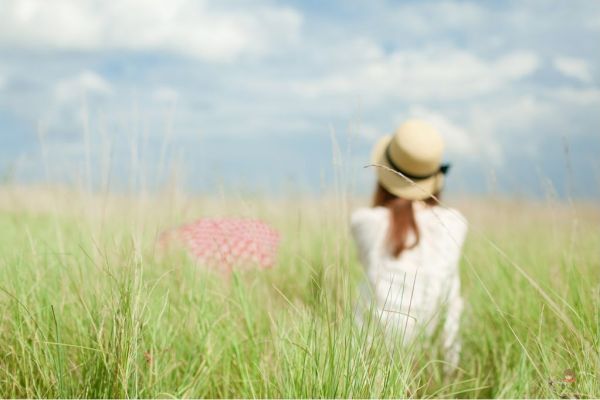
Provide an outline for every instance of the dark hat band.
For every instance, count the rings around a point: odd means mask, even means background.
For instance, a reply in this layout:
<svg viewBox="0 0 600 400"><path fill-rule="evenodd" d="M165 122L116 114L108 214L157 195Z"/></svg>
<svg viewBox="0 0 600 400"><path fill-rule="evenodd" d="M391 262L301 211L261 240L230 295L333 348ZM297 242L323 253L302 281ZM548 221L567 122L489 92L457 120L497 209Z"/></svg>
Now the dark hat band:
<svg viewBox="0 0 600 400"><path fill-rule="evenodd" d="M440 165L439 169L432 173L427 175L413 175L402 170L397 164L392 161L390 154L390 143L386 148L385 154L386 160L393 170L410 179L414 181L420 180L424 180L432 177L439 173L446 175L450 168L450 164L446 163Z"/></svg>

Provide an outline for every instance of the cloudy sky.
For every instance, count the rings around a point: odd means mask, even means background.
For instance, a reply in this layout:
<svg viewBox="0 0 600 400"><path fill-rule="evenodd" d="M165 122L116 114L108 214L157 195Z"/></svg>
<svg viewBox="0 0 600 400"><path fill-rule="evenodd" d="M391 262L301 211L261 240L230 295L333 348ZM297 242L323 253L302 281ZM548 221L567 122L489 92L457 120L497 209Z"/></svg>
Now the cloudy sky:
<svg viewBox="0 0 600 400"><path fill-rule="evenodd" d="M89 183L95 185L152 187L176 176L190 190L213 190L219 186L244 190L329 190L336 176L358 192L371 190L374 171L365 168L373 142L410 116L422 117L438 127L447 140L446 158L454 164L448 190L457 193L501 193L524 195L600 196L600 1L516 1L512 2L424 1L277 1L123 0L117 2L70 0L0 0L0 172L6 181Z"/></svg>

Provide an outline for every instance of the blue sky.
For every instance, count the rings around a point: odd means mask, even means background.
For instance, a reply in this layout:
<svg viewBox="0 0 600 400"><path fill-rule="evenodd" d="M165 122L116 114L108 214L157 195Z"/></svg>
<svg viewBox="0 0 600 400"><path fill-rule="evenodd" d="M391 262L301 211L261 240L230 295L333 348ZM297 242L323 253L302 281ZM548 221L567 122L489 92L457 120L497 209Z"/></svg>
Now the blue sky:
<svg viewBox="0 0 600 400"><path fill-rule="evenodd" d="M25 182L80 182L109 183L115 188L133 183L153 187L176 174L186 189L209 191L222 186L239 190L292 190L328 191L337 170L356 192L371 191L374 172L365 168L373 142L413 115L436 125L447 140L446 158L454 164L447 189L454 193L600 196L600 10L599 1L516 1L512 2L424 1L259 1L123 0L118 2L62 0L3 0L0 8L0 172L8 179Z"/></svg>

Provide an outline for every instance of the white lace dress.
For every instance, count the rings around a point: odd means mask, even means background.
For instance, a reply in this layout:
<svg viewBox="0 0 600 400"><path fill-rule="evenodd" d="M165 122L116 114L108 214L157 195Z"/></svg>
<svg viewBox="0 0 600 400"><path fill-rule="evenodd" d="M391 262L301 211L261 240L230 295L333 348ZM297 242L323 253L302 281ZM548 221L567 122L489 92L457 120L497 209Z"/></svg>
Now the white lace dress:
<svg viewBox="0 0 600 400"><path fill-rule="evenodd" d="M420 333L427 335L432 333L440 321L445 317L442 333L447 362L451 365L457 365L460 351L460 342L458 338L459 321L463 306L463 302L460 293L459 261L462 247L467 231L467 221L458 211L437 206L429 207L420 202L414 202L415 218L420 234L420 239L417 246L403 251L398 258L393 257L387 249L387 235L390 219L389 210L383 207L363 208L355 210L351 217L351 230L356 243L360 260L365 269L369 284L362 288L362 298L357 308L357 319L361 324L365 319L365 314L370 308L377 312L375 320L380 321L387 334L400 338L404 344L408 344ZM414 242L414 236L409 238L408 243Z"/></svg>

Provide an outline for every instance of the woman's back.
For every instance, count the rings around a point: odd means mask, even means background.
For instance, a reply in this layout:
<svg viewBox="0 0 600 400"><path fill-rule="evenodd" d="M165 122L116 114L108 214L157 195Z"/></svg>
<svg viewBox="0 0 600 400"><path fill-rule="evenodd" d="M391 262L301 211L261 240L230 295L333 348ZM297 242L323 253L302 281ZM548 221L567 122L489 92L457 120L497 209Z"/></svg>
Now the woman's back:
<svg viewBox="0 0 600 400"><path fill-rule="evenodd" d="M415 221L419 231L419 239L415 247L411 246L417 237L413 234L407 238L408 247L398 257L394 257L389 250L388 233L390 222L390 210L385 207L361 208L352 213L351 226L353 235L356 242L360 259L365 269L370 287L363 292L363 309L367 300L372 300L377 309L377 314L386 330L401 334L405 342L411 339L421 329L430 332L435 326L442 308L446 307L448 311L447 324L458 326L458 319L462 305L458 265L461 249L467 230L467 222L458 211L437 206L428 206L421 202L414 202Z"/></svg>

